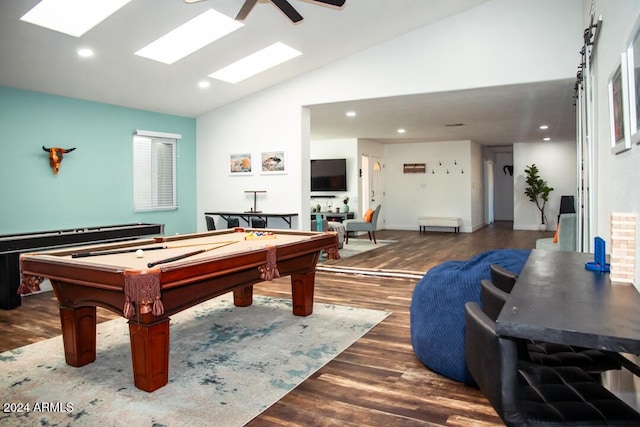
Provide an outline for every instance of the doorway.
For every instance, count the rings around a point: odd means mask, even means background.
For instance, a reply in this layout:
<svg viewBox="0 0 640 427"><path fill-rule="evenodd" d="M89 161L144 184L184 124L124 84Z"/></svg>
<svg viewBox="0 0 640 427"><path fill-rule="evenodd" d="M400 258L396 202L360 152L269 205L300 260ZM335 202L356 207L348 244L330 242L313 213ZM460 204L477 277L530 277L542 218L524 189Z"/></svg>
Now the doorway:
<svg viewBox="0 0 640 427"><path fill-rule="evenodd" d="M489 160L485 160L484 165L484 180L485 202L485 224L492 224L494 221L494 178L493 161Z"/></svg>
<svg viewBox="0 0 640 427"><path fill-rule="evenodd" d="M493 193L494 203L494 217L495 221L514 221L514 205L513 156L513 152L498 152L496 154L494 167L492 171L494 178L494 189Z"/></svg>
<svg viewBox="0 0 640 427"><path fill-rule="evenodd" d="M384 183L384 163L382 158L368 155L361 155L361 179L360 208L363 215L369 208L373 209L378 205L383 205L385 196ZM384 210L381 210L378 216L377 229L383 229L384 220L383 215Z"/></svg>

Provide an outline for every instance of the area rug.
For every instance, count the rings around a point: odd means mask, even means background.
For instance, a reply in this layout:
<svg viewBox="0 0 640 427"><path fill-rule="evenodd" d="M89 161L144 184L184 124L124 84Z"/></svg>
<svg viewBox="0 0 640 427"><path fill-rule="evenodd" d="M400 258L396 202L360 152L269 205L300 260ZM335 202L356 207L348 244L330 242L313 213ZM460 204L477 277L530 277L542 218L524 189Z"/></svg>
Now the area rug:
<svg viewBox="0 0 640 427"><path fill-rule="evenodd" d="M65 364L61 336L0 354L0 396L3 406L0 416L0 426L63 426L242 426L258 415L351 345L390 314L386 312L326 304L315 303L313 314L306 317L293 316L290 300L255 296L253 306L243 308L233 307L232 294L227 294L175 315L171 319L169 384L151 393L138 390L133 384L128 328L125 318L98 324L96 362L77 369Z"/></svg>
<svg viewBox="0 0 640 427"><path fill-rule="evenodd" d="M339 249L339 251L341 258L348 258L354 256L383 247L391 243L397 242L393 240L377 240L377 244L375 244L371 241L366 239L350 239L348 244L344 243L343 248ZM321 262L327 260L326 258L322 258Z"/></svg>

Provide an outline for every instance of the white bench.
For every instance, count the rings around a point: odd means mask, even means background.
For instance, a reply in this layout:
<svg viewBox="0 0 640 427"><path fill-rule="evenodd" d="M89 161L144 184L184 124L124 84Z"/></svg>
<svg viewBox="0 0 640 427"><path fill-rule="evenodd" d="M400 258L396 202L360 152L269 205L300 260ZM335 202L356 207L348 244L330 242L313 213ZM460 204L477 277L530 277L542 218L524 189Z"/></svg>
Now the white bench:
<svg viewBox="0 0 640 427"><path fill-rule="evenodd" d="M453 217L418 217L418 223L420 232L426 231L426 227L450 227L454 228L455 233L458 233L462 224L461 218Z"/></svg>

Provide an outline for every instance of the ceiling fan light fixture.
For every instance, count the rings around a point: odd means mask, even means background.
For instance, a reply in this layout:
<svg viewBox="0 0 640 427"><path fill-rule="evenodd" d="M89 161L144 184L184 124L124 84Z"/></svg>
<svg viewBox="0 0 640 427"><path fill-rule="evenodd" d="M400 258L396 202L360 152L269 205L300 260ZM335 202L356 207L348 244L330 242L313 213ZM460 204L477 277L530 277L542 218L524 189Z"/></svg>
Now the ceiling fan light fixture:
<svg viewBox="0 0 640 427"><path fill-rule="evenodd" d="M301 52L281 42L277 42L229 65L210 74L209 77L234 84L274 67L303 54Z"/></svg>
<svg viewBox="0 0 640 427"><path fill-rule="evenodd" d="M245 0L235 19L240 21L245 20L250 12L258 1L262 3L266 3L270 2L289 18L294 23L298 23L304 19L291 4L288 0ZM338 7L342 7L346 0L311 0L318 3L322 3L328 5Z"/></svg>
<svg viewBox="0 0 640 427"><path fill-rule="evenodd" d="M245 25L213 9L209 9L181 25L139 50L134 54L166 64L171 64L185 57L219 39L244 26Z"/></svg>

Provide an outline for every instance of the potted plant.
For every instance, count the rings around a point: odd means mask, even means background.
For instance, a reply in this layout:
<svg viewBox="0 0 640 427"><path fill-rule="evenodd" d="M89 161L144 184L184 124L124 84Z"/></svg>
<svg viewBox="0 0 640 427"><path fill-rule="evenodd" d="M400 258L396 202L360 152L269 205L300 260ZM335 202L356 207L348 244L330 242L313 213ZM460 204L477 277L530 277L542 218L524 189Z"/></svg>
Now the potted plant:
<svg viewBox="0 0 640 427"><path fill-rule="evenodd" d="M535 203L541 215L540 229L546 229L545 222L546 218L544 212L546 204L549 199L549 195L554 189L548 186L546 181L541 178L536 164L532 164L531 166L527 166L525 170L527 187L525 189L524 194L528 197L531 202Z"/></svg>

